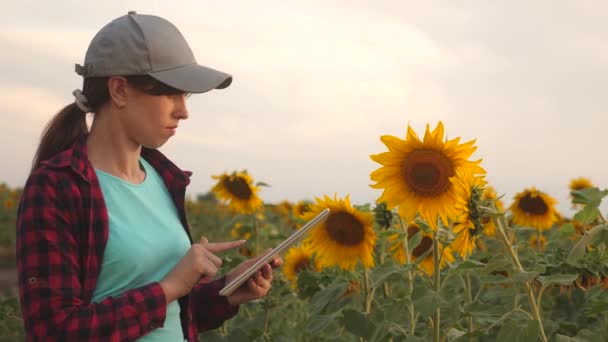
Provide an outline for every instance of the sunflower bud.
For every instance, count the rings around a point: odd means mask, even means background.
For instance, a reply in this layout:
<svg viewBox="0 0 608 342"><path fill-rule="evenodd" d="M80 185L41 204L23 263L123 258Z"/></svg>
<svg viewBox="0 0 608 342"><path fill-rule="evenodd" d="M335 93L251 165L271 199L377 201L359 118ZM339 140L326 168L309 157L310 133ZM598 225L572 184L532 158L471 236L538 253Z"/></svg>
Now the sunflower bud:
<svg viewBox="0 0 608 342"><path fill-rule="evenodd" d="M391 211L387 210L387 206L385 202L382 202L373 209L374 213L375 220L378 225L383 228L386 229L390 228L392 224L393 214Z"/></svg>

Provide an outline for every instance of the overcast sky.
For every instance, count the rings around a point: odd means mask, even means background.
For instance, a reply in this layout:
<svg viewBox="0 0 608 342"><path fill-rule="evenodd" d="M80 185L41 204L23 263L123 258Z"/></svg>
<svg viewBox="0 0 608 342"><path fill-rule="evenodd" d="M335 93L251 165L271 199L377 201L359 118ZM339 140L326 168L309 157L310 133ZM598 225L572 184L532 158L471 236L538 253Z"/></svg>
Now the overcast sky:
<svg viewBox="0 0 608 342"><path fill-rule="evenodd" d="M61 107L73 101L71 91L82 86L82 79L73 72L75 63L82 63L90 40L102 26L130 10L162 16L176 25L190 44L199 63L233 74L232 86L189 98L190 119L180 125L177 135L160 149L180 167L194 171L189 194L207 192L213 184L212 174L247 168L254 179L271 184L259 194L265 201L296 200L331 194L350 194L355 203L373 202L381 192L370 188L369 174L379 167L368 156L387 150L378 138L385 133L404 138L408 122L422 136L425 125L443 121L449 138L477 139L476 158L482 158L489 180L509 205L515 193L533 185L559 200L559 210L569 215L568 185L571 179L583 175L604 189L608 180L608 158L604 151L608 102L608 27L606 23L607 1L345 1L332 0L286 1L146 1L2 1L0 32L0 148L3 163L0 180L15 186L23 186L43 126Z"/></svg>

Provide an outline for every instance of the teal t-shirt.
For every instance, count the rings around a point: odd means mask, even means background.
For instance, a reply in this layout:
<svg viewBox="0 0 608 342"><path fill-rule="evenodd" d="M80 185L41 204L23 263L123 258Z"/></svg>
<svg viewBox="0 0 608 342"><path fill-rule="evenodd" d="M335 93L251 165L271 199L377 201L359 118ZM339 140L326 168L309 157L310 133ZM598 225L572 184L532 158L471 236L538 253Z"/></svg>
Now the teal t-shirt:
<svg viewBox="0 0 608 342"><path fill-rule="evenodd" d="M139 184L131 183L100 170L96 170L103 194L109 217L109 235L103 257L101 269L92 300L97 303L107 297L120 295L124 292L163 279L167 274L187 252L191 245L188 237L179 219L177 210L162 179L153 167L142 158L139 159L146 173L145 180ZM181 310L177 300L167 306L166 317L163 327L154 330L137 341L184 341L179 315Z"/></svg>

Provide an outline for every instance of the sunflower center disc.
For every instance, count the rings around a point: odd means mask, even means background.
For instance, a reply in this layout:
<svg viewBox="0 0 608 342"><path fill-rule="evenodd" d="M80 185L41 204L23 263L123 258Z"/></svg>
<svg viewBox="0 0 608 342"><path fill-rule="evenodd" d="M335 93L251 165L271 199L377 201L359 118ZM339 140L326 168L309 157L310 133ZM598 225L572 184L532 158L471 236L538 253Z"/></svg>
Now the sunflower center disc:
<svg viewBox="0 0 608 342"><path fill-rule="evenodd" d="M530 194L526 194L519 202L518 207L523 211L530 214L537 215L542 215L548 212L548 207L544 200L540 196L536 196L532 197Z"/></svg>
<svg viewBox="0 0 608 342"><path fill-rule="evenodd" d="M420 196L427 197L434 197L439 195L448 190L451 184L448 178L454 175L453 164L445 155L440 152L432 150L415 150L408 155L403 166L403 175L407 184L414 193Z"/></svg>
<svg viewBox="0 0 608 342"><path fill-rule="evenodd" d="M303 215L311 210L310 205L309 203L304 203L299 205L298 205L296 210L300 214L298 215Z"/></svg>
<svg viewBox="0 0 608 342"><path fill-rule="evenodd" d="M415 257L419 257L426 253L426 252L432 248L433 240L427 236L424 236L421 241L416 248L412 251L412 255Z"/></svg>
<svg viewBox="0 0 608 342"><path fill-rule="evenodd" d="M357 245L363 241L364 235L364 229L363 224L356 219L353 215L345 212L338 212L332 214L327 218L326 225L329 236L334 241L342 245L352 246Z"/></svg>
<svg viewBox="0 0 608 342"><path fill-rule="evenodd" d="M295 273L299 273L309 267L310 262L308 258L304 258L299 261L298 262L294 267Z"/></svg>
<svg viewBox="0 0 608 342"><path fill-rule="evenodd" d="M252 192L248 184L245 179L238 177L234 178L230 178L225 180L224 185L229 192L235 196L241 199L248 199L252 196Z"/></svg>

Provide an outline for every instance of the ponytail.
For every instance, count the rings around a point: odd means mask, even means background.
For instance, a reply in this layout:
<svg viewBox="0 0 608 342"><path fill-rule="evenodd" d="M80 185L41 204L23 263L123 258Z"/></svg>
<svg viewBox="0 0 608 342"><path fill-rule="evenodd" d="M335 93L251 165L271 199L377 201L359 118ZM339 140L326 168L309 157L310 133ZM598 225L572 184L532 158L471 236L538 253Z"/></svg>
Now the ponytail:
<svg viewBox="0 0 608 342"><path fill-rule="evenodd" d="M86 114L74 103L66 106L54 116L44 129L32 166L32 171L39 167L41 162L69 148L76 140L80 135L88 133L88 128L86 122Z"/></svg>
<svg viewBox="0 0 608 342"><path fill-rule="evenodd" d="M85 78L83 84L83 92L78 90L73 93L77 99L86 102L86 107L78 106L76 102L68 105L56 114L46 126L42 134L32 165L31 173L40 166L41 162L48 159L72 146L79 136L88 133L88 127L86 121L86 111L80 108L85 108L91 112L96 112L105 103L109 100L109 95L107 85L108 77L99 77L95 78Z"/></svg>

